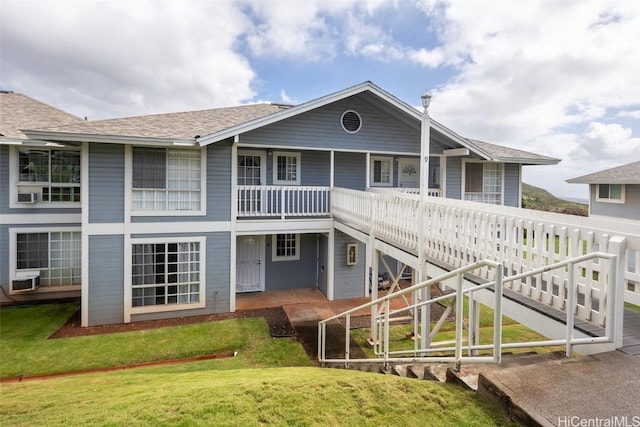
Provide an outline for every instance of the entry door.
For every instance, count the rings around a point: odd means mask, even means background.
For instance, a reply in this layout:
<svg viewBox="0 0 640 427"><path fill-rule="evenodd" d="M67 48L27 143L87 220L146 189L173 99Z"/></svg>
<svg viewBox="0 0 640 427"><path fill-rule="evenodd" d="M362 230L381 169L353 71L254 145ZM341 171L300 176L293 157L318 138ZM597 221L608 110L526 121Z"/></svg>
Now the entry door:
<svg viewBox="0 0 640 427"><path fill-rule="evenodd" d="M264 266L263 262L264 258L264 236L237 236L236 264L236 293L264 291Z"/></svg>
<svg viewBox="0 0 640 427"><path fill-rule="evenodd" d="M266 164L265 153L258 151L238 151L238 171L237 184L240 186L261 186L266 185ZM238 205L238 210L240 215L246 214L249 215L262 212L264 208L262 193L262 189L257 187L243 189L239 192Z"/></svg>
<svg viewBox="0 0 640 427"><path fill-rule="evenodd" d="M399 175L400 187L407 188L419 188L420 186L419 180L420 176L419 165L419 159L415 158L401 158L399 161Z"/></svg>

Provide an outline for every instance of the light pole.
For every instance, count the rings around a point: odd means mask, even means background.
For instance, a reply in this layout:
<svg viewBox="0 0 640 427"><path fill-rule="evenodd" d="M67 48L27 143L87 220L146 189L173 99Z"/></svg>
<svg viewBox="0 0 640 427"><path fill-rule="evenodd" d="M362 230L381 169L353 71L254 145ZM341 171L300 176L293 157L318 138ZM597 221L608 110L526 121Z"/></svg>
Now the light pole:
<svg viewBox="0 0 640 427"><path fill-rule="evenodd" d="M430 104L431 96L426 90L421 99L423 108L421 132L420 161L420 203L418 215L418 258L419 268L417 272L417 284L428 280L425 262L425 249L426 231L425 222L427 218L426 211L426 202L428 195L428 189L430 146L430 117L428 112L428 108ZM421 317L420 321L421 323L421 348L427 350L430 346L430 304L425 304L420 311ZM425 286L422 291L422 301L426 301L430 299L431 295L430 288Z"/></svg>

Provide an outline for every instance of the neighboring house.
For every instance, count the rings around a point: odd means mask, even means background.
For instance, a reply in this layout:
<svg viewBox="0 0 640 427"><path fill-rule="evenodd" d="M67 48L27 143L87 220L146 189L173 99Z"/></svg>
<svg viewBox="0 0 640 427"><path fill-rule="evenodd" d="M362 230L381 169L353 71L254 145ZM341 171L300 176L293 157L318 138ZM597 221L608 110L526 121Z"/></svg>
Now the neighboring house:
<svg viewBox="0 0 640 427"><path fill-rule="evenodd" d="M570 179L565 182L572 183L589 184L589 216L628 221L640 221L640 160L628 164L575 178Z"/></svg>
<svg viewBox="0 0 640 427"><path fill-rule="evenodd" d="M22 275L42 273L40 258L57 259L59 245L72 265L81 265L82 305L82 324L86 326L234 311L237 293L318 287L330 300L367 295L368 275L365 271L365 245L334 228L330 205L333 187L383 191L401 187L407 192L419 186L422 113L371 83L366 82L297 106L264 104L70 124L34 126L23 132L31 139L16 145L0 145L0 168L3 172L0 239L0 284L14 299L46 294L53 286L41 280L39 289L27 293L10 289ZM520 207L522 165L557 164L557 159L463 138L432 119L430 133L429 189L432 195ZM50 144L80 159L80 192L66 208L43 199L44 195L58 192L42 177L38 144ZM28 228L38 222L60 232L80 232L81 242L56 242L48 231L32 233ZM29 175L17 173L33 165ZM19 202L32 197L35 203Z"/></svg>

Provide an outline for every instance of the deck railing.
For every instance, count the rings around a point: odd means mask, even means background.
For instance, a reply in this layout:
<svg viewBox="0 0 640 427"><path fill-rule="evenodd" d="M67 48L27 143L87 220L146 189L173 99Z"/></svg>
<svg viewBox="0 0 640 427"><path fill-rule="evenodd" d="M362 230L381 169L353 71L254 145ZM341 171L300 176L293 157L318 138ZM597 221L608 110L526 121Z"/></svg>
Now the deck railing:
<svg viewBox="0 0 640 427"><path fill-rule="evenodd" d="M237 189L238 199L238 217L275 217L283 219L287 217L309 217L328 216L330 212L330 187L302 186L272 186L250 185L239 185Z"/></svg>
<svg viewBox="0 0 640 427"><path fill-rule="evenodd" d="M419 228L423 230L425 256L455 268L462 267L486 258L503 264L505 277L526 272L594 252L608 252L621 251L620 257L624 259L625 301L640 305L640 233L618 223L587 218L441 198L430 198L420 216L420 203L415 195L385 192L366 192L337 188L332 191L332 214L336 220L366 232L417 255ZM608 279L605 260L587 260L580 263L577 284L578 300L576 314L579 318L599 326L605 326L606 314L602 308L606 299ZM568 272L559 270L554 272L545 271L508 284L507 288L562 311L566 310ZM494 280L492 269L480 268L475 275L487 280ZM612 244L613 236L624 236L623 241Z"/></svg>

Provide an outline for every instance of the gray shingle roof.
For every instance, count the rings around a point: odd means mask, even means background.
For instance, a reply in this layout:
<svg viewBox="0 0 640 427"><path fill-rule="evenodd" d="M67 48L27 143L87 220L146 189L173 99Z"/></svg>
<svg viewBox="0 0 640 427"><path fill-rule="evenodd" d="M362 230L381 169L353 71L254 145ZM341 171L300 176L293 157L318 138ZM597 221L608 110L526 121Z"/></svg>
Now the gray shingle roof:
<svg viewBox="0 0 640 427"><path fill-rule="evenodd" d="M264 103L249 105L203 110L132 117L84 122L67 126L49 127L41 130L78 134L109 135L116 136L179 139L193 140L197 136L204 135L222 130L232 126L277 112L287 107L281 105Z"/></svg>
<svg viewBox="0 0 640 427"><path fill-rule="evenodd" d="M18 93L2 91L0 94L0 138L26 139L26 135L20 130L25 129L66 125L73 123L85 123L82 119L29 97Z"/></svg>
<svg viewBox="0 0 640 427"><path fill-rule="evenodd" d="M539 163L544 164L556 164L561 160L555 158L504 146L497 145L477 140L467 138L470 142L486 152L495 160L521 162L525 164L531 163L535 164Z"/></svg>
<svg viewBox="0 0 640 427"><path fill-rule="evenodd" d="M640 161L636 161L631 163L578 177L567 180L566 182L571 183L602 184L640 184Z"/></svg>

